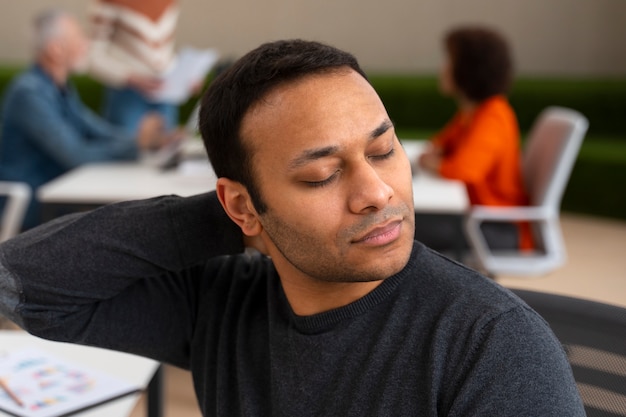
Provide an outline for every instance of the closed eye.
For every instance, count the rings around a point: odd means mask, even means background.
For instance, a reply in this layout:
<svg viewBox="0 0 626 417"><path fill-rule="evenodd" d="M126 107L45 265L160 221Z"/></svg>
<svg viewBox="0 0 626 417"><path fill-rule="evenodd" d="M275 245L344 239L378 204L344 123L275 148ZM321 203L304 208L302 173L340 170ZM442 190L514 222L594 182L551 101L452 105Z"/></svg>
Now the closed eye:
<svg viewBox="0 0 626 417"><path fill-rule="evenodd" d="M330 184L337 178L340 171L337 171L327 178L323 180L317 181L303 181L303 183L310 187L316 188L317 187L322 187L326 186ZM383 161L389 159L395 155L395 146L390 151L384 154L380 155L373 155L368 158L378 161Z"/></svg>
<svg viewBox="0 0 626 417"><path fill-rule="evenodd" d="M303 183L310 187L316 188L317 187L323 187L330 184L338 177L339 171L337 171L334 173L329 177L323 180L317 181L303 181Z"/></svg>
<svg viewBox="0 0 626 417"><path fill-rule="evenodd" d="M380 155L374 155L370 156L371 159L378 160L385 160L391 158L395 153L395 147L391 147L393 148L388 152L384 154Z"/></svg>

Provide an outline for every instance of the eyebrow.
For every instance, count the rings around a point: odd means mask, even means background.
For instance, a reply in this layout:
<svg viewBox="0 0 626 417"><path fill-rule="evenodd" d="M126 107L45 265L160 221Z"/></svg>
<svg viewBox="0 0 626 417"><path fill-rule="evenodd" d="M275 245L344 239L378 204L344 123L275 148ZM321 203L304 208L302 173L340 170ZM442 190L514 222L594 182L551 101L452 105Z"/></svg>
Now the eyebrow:
<svg viewBox="0 0 626 417"><path fill-rule="evenodd" d="M339 146L328 146L325 147L310 149L304 151L299 156L292 160L288 167L291 169L296 169L312 161L329 156L335 153L339 150ZM383 121L380 125L370 132L368 138L368 142L381 136L393 127L393 123L388 119Z"/></svg>
<svg viewBox="0 0 626 417"><path fill-rule="evenodd" d="M390 129L393 128L393 124L390 120L386 119L388 120L383 121L378 127L371 132L370 137L369 139L372 140L377 138L381 136L385 133Z"/></svg>

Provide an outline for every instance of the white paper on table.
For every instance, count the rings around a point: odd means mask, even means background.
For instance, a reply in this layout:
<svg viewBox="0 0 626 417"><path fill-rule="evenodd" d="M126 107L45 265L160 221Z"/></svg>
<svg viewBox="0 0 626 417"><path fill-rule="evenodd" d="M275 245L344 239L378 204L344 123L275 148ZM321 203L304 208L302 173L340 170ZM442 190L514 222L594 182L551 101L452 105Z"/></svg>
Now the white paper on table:
<svg viewBox="0 0 626 417"><path fill-rule="evenodd" d="M4 379L14 393L23 402L22 406L17 405L6 392L0 389L0 410L16 416L31 417L50 417L63 416L101 404L138 391L139 387L116 377L55 356L44 350L34 347L16 350L0 356L0 377Z"/></svg>
<svg viewBox="0 0 626 417"><path fill-rule="evenodd" d="M217 62L220 54L214 49L204 49L202 50L190 47L185 47L179 51L175 64L163 76L163 85L157 92L152 95L152 100L160 102L166 102L176 104L181 104L190 97L192 88L195 84L202 81L206 75Z"/></svg>

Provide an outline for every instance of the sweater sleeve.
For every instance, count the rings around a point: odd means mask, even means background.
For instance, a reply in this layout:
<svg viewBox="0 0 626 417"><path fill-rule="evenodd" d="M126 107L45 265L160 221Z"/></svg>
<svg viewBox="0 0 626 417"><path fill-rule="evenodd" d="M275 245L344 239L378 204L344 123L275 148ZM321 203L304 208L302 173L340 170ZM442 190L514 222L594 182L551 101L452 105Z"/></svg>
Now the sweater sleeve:
<svg viewBox="0 0 626 417"><path fill-rule="evenodd" d="M91 212L71 215L58 219L26 232L0 245L0 311L33 334L50 339L90 344L154 356L159 356L146 351L155 340L187 339L191 321L186 308L185 281L210 258L244 251L241 231L225 214L214 192L187 198L171 196L109 205ZM153 332L170 332L165 334L140 335L145 327L163 314L182 322L175 328L160 329L156 325Z"/></svg>
<svg viewBox="0 0 626 417"><path fill-rule="evenodd" d="M448 123L438 132L433 136L430 140L433 145L442 149L444 149L449 146L449 143L454 142L454 140L458 134L462 117L462 113L456 113Z"/></svg>

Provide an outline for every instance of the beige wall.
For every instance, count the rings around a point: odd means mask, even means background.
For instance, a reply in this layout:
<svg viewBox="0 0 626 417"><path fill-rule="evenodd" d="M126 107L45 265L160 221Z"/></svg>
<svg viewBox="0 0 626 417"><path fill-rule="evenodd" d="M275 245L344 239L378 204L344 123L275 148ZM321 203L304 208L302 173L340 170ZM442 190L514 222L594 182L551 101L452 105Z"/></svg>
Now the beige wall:
<svg viewBox="0 0 626 417"><path fill-rule="evenodd" d="M433 73L441 60L440 39L443 32L452 25L463 23L485 23L499 28L509 39L514 49L519 73L529 75L611 76L626 77L626 0L309 0L233 0L221 2L206 0L181 0L183 8L178 33L178 43L202 47L216 47L226 56L238 56L262 42L282 38L299 37L324 41L355 53L366 70L380 72L408 72ZM28 58L28 39L30 20L34 12L42 8L58 5L74 12L84 21L88 0L18 0L4 7L0 15L0 62L24 63Z"/></svg>

